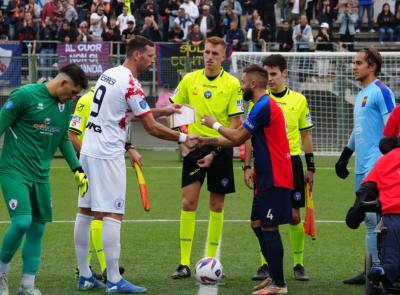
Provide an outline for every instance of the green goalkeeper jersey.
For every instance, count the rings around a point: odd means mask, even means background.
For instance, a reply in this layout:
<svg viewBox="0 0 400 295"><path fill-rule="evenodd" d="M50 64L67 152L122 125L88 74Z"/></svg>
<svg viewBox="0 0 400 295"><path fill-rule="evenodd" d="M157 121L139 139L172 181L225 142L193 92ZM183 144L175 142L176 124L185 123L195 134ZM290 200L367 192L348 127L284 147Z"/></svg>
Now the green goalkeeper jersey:
<svg viewBox="0 0 400 295"><path fill-rule="evenodd" d="M0 174L9 174L29 180L41 182L49 182L49 175L50 165L57 148L59 147L71 169L77 169L80 165L68 136L68 128L71 115L73 108L73 103L70 99L63 104L55 97L50 94L45 84L28 84L17 89L11 93L0 112L0 137L5 132L4 144L0 162Z"/></svg>

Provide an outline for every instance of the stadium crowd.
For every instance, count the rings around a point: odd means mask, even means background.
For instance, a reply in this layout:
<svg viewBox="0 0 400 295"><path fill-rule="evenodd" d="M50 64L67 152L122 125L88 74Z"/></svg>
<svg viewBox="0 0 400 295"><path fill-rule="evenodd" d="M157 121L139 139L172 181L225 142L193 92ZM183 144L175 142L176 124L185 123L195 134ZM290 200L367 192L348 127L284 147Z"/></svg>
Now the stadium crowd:
<svg viewBox="0 0 400 295"><path fill-rule="evenodd" d="M341 42L353 42L356 34L365 28L372 33L376 27L379 31L379 41L400 41L400 9L397 1L394 9L387 3L383 3L380 13L374 12L374 0L275 0L271 1L251 0L170 0L166 1L152 0L10 0L1 0L0 5L0 38L11 40L31 40L71 42L102 41L119 41L126 42L135 35L142 35L155 42L190 42L195 45L203 42L207 36L221 36L237 50L243 49L245 42L251 52L265 50L267 42L279 42L279 51L291 51L294 46L301 50L307 50L309 42L317 42L317 50L332 50L333 32L338 35ZM55 44L42 45L43 53L53 53ZM319 28L318 33L313 35L311 27ZM367 12L367 24L363 26L362 21Z"/></svg>

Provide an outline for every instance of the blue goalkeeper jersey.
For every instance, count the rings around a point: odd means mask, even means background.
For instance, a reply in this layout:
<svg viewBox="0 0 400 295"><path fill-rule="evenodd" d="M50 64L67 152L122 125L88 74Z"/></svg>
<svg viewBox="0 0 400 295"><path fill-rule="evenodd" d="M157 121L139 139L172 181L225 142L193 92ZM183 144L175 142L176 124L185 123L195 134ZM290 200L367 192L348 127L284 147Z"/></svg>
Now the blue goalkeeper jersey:
<svg viewBox="0 0 400 295"><path fill-rule="evenodd" d="M384 83L379 80L375 80L359 92L356 99L354 109L354 127L355 151L356 155L355 172L357 174L361 174L369 172L373 167L381 155L379 148L379 142L383 135L384 124L384 116L393 111L395 104L395 97L393 93Z"/></svg>

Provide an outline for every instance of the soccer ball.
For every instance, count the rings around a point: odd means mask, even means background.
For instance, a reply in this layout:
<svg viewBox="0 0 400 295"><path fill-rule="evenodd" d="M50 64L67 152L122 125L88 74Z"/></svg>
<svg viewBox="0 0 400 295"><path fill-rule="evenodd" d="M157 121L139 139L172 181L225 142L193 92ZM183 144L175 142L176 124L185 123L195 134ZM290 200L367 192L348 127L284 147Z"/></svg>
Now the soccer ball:
<svg viewBox="0 0 400 295"><path fill-rule="evenodd" d="M196 263L195 270L195 274L197 281L201 283L202 284L216 284L222 278L223 274L223 269L222 265L218 259L210 257L206 257L201 259Z"/></svg>

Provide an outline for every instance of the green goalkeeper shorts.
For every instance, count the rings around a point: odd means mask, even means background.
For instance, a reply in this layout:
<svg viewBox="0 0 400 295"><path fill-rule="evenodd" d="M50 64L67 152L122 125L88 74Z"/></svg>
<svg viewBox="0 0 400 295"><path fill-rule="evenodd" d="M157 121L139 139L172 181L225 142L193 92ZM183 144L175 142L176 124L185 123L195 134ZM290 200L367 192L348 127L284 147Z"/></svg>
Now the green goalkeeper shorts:
<svg viewBox="0 0 400 295"><path fill-rule="evenodd" d="M52 222L51 192L49 183L43 183L26 180L9 174L0 174L0 182L2 189L3 195L10 217L18 215L32 215L33 221L42 222Z"/></svg>

